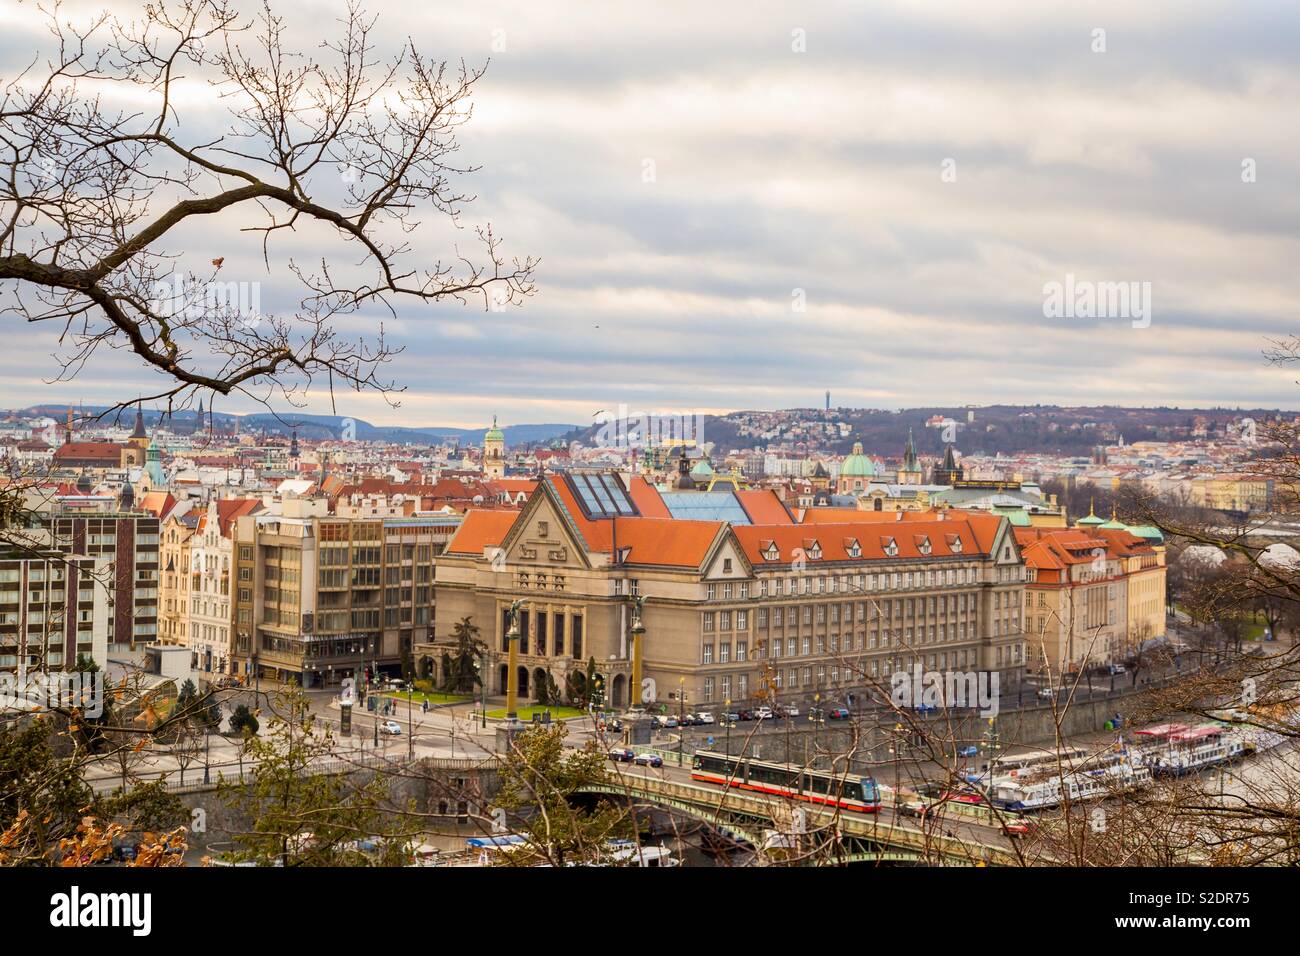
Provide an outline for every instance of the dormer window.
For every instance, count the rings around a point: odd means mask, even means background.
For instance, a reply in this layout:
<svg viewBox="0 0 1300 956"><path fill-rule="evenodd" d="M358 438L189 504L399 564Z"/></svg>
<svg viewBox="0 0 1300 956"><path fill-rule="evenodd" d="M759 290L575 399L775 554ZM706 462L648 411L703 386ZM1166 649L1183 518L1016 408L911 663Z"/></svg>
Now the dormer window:
<svg viewBox="0 0 1300 956"><path fill-rule="evenodd" d="M819 560L822 554L819 542L815 540L806 543L805 550L806 556L811 560Z"/></svg>
<svg viewBox="0 0 1300 956"><path fill-rule="evenodd" d="M963 547L962 538L958 535L948 535L947 540L948 546L950 551L955 554L959 554L962 553Z"/></svg>
<svg viewBox="0 0 1300 956"><path fill-rule="evenodd" d="M862 554L860 543L854 538L846 539L845 548L848 557L853 558L860 558Z"/></svg>
<svg viewBox="0 0 1300 956"><path fill-rule="evenodd" d="M777 561L780 557L780 550L774 541L767 541L762 546L761 554L766 561Z"/></svg>
<svg viewBox="0 0 1300 956"><path fill-rule="evenodd" d="M917 537L917 546L920 554L928 556L932 551L931 543L928 536L922 535Z"/></svg>
<svg viewBox="0 0 1300 956"><path fill-rule="evenodd" d="M897 544L894 538L886 536L881 538L882 544L882 549L886 555L892 557L897 556L898 552Z"/></svg>

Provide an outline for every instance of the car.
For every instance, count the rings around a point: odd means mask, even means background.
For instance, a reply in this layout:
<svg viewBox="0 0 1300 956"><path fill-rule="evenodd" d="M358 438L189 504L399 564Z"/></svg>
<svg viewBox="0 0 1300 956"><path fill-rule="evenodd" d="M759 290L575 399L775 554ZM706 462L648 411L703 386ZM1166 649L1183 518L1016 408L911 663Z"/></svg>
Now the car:
<svg viewBox="0 0 1300 956"><path fill-rule="evenodd" d="M770 719L775 716L772 708L765 706L760 706L755 712L755 718L759 720Z"/></svg>
<svg viewBox="0 0 1300 956"><path fill-rule="evenodd" d="M379 725L379 729L380 733L393 736L400 736L403 732L400 724L393 720L388 720Z"/></svg>
<svg viewBox="0 0 1300 956"><path fill-rule="evenodd" d="M658 768L663 766L663 759L657 754L646 752L635 755L633 762L638 765L647 766L654 768Z"/></svg>
<svg viewBox="0 0 1300 956"><path fill-rule="evenodd" d="M1110 666L1110 674L1113 675L1124 674L1128 672L1124 664L1117 663Z"/></svg>
<svg viewBox="0 0 1300 956"><path fill-rule="evenodd" d="M838 707L836 708L832 708L828 713L828 718L832 720L846 720L850 718L851 714L847 708Z"/></svg>
<svg viewBox="0 0 1300 956"><path fill-rule="evenodd" d="M959 749L957 752L957 756L965 758L977 756L979 752L978 746L971 745Z"/></svg>
<svg viewBox="0 0 1300 956"><path fill-rule="evenodd" d="M598 728L607 732L614 733L621 733L624 729L621 720L611 718L598 723Z"/></svg>
<svg viewBox="0 0 1300 956"><path fill-rule="evenodd" d="M679 725L679 721L677 717L670 716L663 720L663 727L666 729L676 729Z"/></svg>
<svg viewBox="0 0 1300 956"><path fill-rule="evenodd" d="M800 709L795 705L788 705L783 708L784 713L783 716L795 718L800 716Z"/></svg>
<svg viewBox="0 0 1300 956"><path fill-rule="evenodd" d="M1056 691L1049 687L1043 687L1038 690L1037 695L1040 699L1054 699L1056 695Z"/></svg>
<svg viewBox="0 0 1300 956"><path fill-rule="evenodd" d="M609 750L607 755L610 760L617 762L632 762L636 757L635 752L629 748L614 748Z"/></svg>
<svg viewBox="0 0 1300 956"><path fill-rule="evenodd" d="M726 722L735 723L741 719L740 714L736 712L724 712L721 719Z"/></svg>
<svg viewBox="0 0 1300 956"><path fill-rule="evenodd" d="M741 721L751 721L755 719L754 711L751 709L742 709L738 711L738 719Z"/></svg>
<svg viewBox="0 0 1300 956"><path fill-rule="evenodd" d="M914 799L901 804L898 809L899 815L918 818L923 818L931 811L931 805L920 799Z"/></svg>
<svg viewBox="0 0 1300 956"><path fill-rule="evenodd" d="M1030 835L1032 831L1032 824L1027 821L1019 820L1010 820L1003 823L1002 830L1007 836L1014 838L1021 838Z"/></svg>
<svg viewBox="0 0 1300 956"><path fill-rule="evenodd" d="M699 725L711 725L715 723L714 715L710 712L699 712L695 715Z"/></svg>
<svg viewBox="0 0 1300 956"><path fill-rule="evenodd" d="M656 715L652 717L652 728L656 730L664 728L664 719L660 716Z"/></svg>

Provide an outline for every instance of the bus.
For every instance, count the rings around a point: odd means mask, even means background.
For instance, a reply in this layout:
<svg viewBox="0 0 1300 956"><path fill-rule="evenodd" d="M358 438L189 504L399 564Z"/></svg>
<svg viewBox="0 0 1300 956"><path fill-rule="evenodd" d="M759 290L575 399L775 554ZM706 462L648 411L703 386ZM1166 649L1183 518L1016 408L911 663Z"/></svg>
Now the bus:
<svg viewBox="0 0 1300 956"><path fill-rule="evenodd" d="M848 772L832 772L813 770L795 765L761 761L703 751L694 753L692 780L749 791L766 793L862 813L876 813L881 807L880 789L875 780Z"/></svg>

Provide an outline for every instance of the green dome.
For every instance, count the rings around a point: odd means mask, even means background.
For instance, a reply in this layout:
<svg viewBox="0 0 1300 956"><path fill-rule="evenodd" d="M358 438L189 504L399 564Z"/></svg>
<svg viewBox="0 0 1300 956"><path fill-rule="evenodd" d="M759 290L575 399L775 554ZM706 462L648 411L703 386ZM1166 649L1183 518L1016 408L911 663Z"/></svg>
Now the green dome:
<svg viewBox="0 0 1300 956"><path fill-rule="evenodd" d="M839 472L841 477L876 477L876 469L870 458L863 453L863 447L861 442L856 442L853 447L852 453L844 459Z"/></svg>
<svg viewBox="0 0 1300 956"><path fill-rule="evenodd" d="M1090 510L1088 515L1075 521L1076 526L1097 526L1105 524L1103 519L1095 515L1094 509L1090 502Z"/></svg>
<svg viewBox="0 0 1300 956"><path fill-rule="evenodd" d="M691 469L690 473L692 477L707 477L714 475L714 470L706 460L702 460Z"/></svg>
<svg viewBox="0 0 1300 956"><path fill-rule="evenodd" d="M494 416L492 427L485 433L484 440L486 442L497 441L504 442L504 433L498 428L496 416Z"/></svg>

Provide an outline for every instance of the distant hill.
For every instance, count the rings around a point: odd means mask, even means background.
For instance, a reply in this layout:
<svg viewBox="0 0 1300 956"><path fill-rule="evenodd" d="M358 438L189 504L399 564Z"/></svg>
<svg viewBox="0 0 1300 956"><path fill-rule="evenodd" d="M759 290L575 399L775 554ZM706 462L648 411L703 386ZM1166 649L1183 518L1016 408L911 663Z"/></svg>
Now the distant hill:
<svg viewBox="0 0 1300 956"><path fill-rule="evenodd" d="M1275 409L1128 408L1112 406L999 405L995 406L925 407L896 410L837 408L828 413L822 409L804 409L740 411L720 416L704 416L702 441L713 446L714 457L783 441L802 444L804 449L848 453L854 442L861 441L867 454L890 458L901 457L910 428L919 454L942 454L943 429L925 426L935 416L956 421L955 444L961 453L981 455L1036 453L1084 456L1097 446L1142 441L1176 441L1190 439L1199 418L1211 435L1224 436L1227 425L1248 417L1261 422L1277 416L1295 416L1297 412ZM775 416L787 418L781 436L771 439L743 432ZM580 428L562 437L591 445L602 425ZM829 437L820 426L839 422L849 425L847 437ZM788 436L791 423L804 427L805 436Z"/></svg>
<svg viewBox="0 0 1300 956"><path fill-rule="evenodd" d="M362 419L349 419L344 416L334 416L287 413L278 416L269 413L239 416L217 412L210 415L213 425L219 430L228 429L238 417L240 431L263 432L269 435L289 436L296 429L301 438L312 440L341 439L347 420L355 423L355 439L362 441L376 441L425 445L454 440L461 444L481 444L487 429L470 429L447 426L376 426ZM507 446L548 442L575 429L573 424L543 424L502 426ZM23 416L48 416L62 422L67 415L67 405L40 405L3 412ZM180 431L197 424L197 410L188 410L172 415L172 427ZM134 410L117 411L107 422L128 427L134 420ZM153 429L163 419L163 413L145 408L144 413L146 428ZM104 413L106 406L85 406L74 409L74 413L96 415Z"/></svg>

